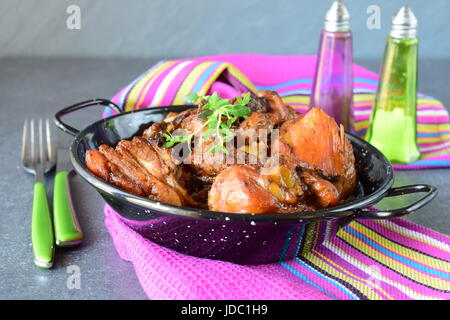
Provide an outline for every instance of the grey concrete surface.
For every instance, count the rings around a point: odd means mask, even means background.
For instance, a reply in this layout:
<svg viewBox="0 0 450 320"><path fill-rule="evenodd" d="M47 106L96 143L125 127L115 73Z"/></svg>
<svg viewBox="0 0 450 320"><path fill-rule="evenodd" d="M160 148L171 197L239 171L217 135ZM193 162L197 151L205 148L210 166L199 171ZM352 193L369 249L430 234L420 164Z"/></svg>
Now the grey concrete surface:
<svg viewBox="0 0 450 320"><path fill-rule="evenodd" d="M109 97L156 61L145 59L10 59L0 59L0 196L0 299L146 299L130 263L120 259L113 246L112 241L104 225L103 201L96 192L77 176L73 182L74 201L85 235L85 242L78 248L57 250L54 268L48 271L34 267L30 235L31 212L33 188L33 177L23 172L19 162L22 128L24 118L51 117L60 108L85 99L97 97ZM450 235L449 192L450 168L396 173L396 184L430 183L439 187L439 197L426 207L407 219ZM440 99L450 107L450 91L447 86L450 72L450 60L432 61L421 61L420 82L421 90ZM100 110L85 110L67 120L75 126L80 128L100 117ZM81 273L81 289L67 289L68 276L67 266L79 265ZM378 69L378 62L365 60L361 64L374 70ZM51 197L51 186L47 189ZM398 205L396 200L391 205Z"/></svg>
<svg viewBox="0 0 450 320"><path fill-rule="evenodd" d="M174 58L225 53L310 54L317 51L318 38L326 12L333 0L279 0L275 1L261 0L135 0L131 1L123 0L1 0L0 5L0 56L36 56L155 57L163 56ZM388 0L344 0L352 17L351 23L354 39L354 57L377 58L382 55L386 36L389 31L391 18L399 8L407 3L411 6L419 21L419 35L421 39L421 56L427 58L450 58L450 26L448 19L450 4L449 0ZM80 7L80 29L67 29L66 20L72 21L72 13L68 14L67 10L72 4ZM373 15L372 6L378 6L380 15L380 29L368 29L367 22Z"/></svg>

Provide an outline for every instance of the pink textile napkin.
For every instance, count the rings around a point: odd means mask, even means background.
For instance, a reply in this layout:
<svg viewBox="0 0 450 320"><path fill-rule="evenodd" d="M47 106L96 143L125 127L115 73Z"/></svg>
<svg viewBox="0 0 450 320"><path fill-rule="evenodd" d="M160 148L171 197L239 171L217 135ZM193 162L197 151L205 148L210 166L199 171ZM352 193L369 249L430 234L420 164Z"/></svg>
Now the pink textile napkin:
<svg viewBox="0 0 450 320"><path fill-rule="evenodd" d="M272 264L253 266L246 266L215 260L204 259L185 255L157 245L146 239L123 223L116 212L106 205L105 210L105 223L113 239L116 249L122 259L132 262L139 280L145 292L150 299L174 299L243 300L248 299L263 300L290 299L313 300L327 300L331 298L313 286L297 279L292 273L276 264Z"/></svg>

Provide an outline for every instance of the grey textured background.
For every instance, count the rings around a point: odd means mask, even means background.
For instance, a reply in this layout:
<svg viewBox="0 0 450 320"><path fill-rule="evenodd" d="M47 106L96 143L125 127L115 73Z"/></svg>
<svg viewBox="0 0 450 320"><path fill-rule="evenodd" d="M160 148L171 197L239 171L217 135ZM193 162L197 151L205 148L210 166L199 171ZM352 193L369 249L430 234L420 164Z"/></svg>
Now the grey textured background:
<svg viewBox="0 0 450 320"><path fill-rule="evenodd" d="M0 5L0 56L64 56L174 58L223 53L309 54L315 54L325 13L333 0L148 0L20 0L1 0ZM400 7L406 3L410 4L419 20L420 51L422 58L450 58L450 25L448 21L450 10L450 1L446 0L345 0L352 17L352 28L354 35L354 53L357 58L380 58L383 52L384 42L390 27L390 19ZM81 30L70 30L66 28L67 8L71 4L79 5L81 12ZM381 10L381 30L369 30L366 25L368 15L366 11L369 5L378 5Z"/></svg>

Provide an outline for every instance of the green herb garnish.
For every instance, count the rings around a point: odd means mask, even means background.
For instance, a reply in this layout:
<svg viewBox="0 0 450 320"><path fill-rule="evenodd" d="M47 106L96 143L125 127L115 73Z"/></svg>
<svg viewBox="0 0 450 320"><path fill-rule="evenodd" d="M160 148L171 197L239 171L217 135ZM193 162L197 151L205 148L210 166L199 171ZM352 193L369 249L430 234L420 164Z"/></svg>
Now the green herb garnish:
<svg viewBox="0 0 450 320"><path fill-rule="evenodd" d="M201 96L195 93L190 93L183 100L189 103L194 103L201 99L207 102L201 107L201 111L198 117L204 120L206 120L202 126L194 132L188 135L173 135L168 132L163 134L167 141L163 145L164 148L171 148L177 143L186 142L190 149L192 139L196 134L200 132L206 127L207 129L203 134L203 139L206 139L214 135L219 139L219 143L213 146L209 151L213 153L221 151L228 155L228 151L224 145L227 142L231 141L235 135L231 130L233 124L240 118L247 119L252 110L247 106L250 100L250 94L248 93L243 97L238 96L235 103L230 103L231 99L222 99L216 92L209 96Z"/></svg>

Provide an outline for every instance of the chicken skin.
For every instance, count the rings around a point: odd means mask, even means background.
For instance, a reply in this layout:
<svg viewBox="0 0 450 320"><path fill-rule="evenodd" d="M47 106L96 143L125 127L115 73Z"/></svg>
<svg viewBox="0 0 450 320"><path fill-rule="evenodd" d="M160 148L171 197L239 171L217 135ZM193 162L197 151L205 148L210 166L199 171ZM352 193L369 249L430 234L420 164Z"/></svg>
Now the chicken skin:
<svg viewBox="0 0 450 320"><path fill-rule="evenodd" d="M247 165L235 165L225 170L217 176L209 192L208 203L210 210L217 211L237 213L263 213L276 212L278 208L278 202L274 195L265 187L261 178L259 170Z"/></svg>
<svg viewBox="0 0 450 320"><path fill-rule="evenodd" d="M115 149L106 145L101 145L98 150L88 150L86 154L86 166L90 171L104 180L113 184L131 193L141 196L176 205L194 204L194 202L181 186L178 180L173 178L172 174L169 170L162 162L157 154L151 146L135 137L132 141L120 141Z"/></svg>
<svg viewBox="0 0 450 320"><path fill-rule="evenodd" d="M293 120L285 122L281 127L281 140L290 146L293 153L298 160L307 163L314 168L319 170L322 175L332 181L338 192L338 197L339 201L344 199L352 193L355 187L356 181L356 172L354 164L355 160L351 143L346 137L342 125L339 128L334 119L329 116L320 108L313 108L303 117Z"/></svg>

